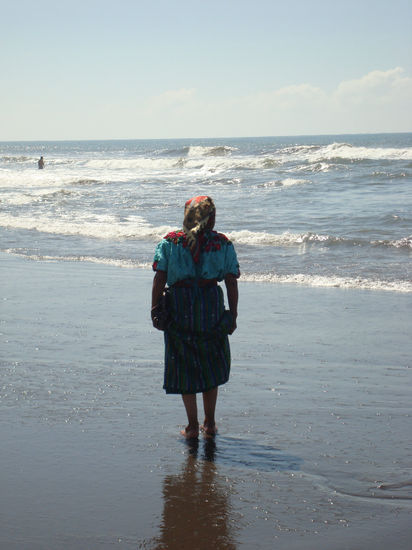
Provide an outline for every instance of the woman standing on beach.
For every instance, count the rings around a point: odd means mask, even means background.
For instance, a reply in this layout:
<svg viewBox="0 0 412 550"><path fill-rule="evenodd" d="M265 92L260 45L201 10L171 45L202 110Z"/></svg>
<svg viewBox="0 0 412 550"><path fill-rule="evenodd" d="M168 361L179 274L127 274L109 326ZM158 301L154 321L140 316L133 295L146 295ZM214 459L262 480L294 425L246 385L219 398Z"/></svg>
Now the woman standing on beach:
<svg viewBox="0 0 412 550"><path fill-rule="evenodd" d="M165 352L164 388L167 393L182 394L189 425L181 432L187 439L198 438L199 428L196 394L202 392L205 418L202 428L206 436L216 435L215 410L219 385L228 382L230 369L230 350L228 337L236 328L238 296L237 279L240 275L239 266L233 245L226 236L213 230L215 222L215 208L212 198L205 196L199 196L188 200L185 204L183 230L168 233L156 247L153 266L155 273L152 291L152 319L154 327L159 329L158 308L166 283L169 287L168 306L171 320L164 332ZM223 292L217 282L225 280L229 310L225 312Z"/></svg>

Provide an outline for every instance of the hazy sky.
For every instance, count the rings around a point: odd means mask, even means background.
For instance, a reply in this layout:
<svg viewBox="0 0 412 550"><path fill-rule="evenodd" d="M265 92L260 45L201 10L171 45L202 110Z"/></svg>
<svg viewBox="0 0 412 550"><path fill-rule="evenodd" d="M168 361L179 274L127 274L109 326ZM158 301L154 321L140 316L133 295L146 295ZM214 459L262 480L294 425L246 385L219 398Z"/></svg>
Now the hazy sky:
<svg viewBox="0 0 412 550"><path fill-rule="evenodd" d="M209 137L412 131L412 2L408 0L143 0L29 0L0 0L0 140Z"/></svg>

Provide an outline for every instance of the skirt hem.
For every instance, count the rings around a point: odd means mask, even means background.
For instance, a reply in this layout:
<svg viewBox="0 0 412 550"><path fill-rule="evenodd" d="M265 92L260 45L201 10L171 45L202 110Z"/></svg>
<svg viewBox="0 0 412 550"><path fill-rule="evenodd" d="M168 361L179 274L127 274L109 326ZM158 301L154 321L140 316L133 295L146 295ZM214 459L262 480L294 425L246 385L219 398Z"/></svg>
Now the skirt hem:
<svg viewBox="0 0 412 550"><path fill-rule="evenodd" d="M229 379L226 380L212 386L209 386L204 389L194 390L196 391L184 391L177 389L169 389L164 386L163 387L164 391L165 390L166 394L183 395L202 393L207 392L219 386L226 384L229 380Z"/></svg>

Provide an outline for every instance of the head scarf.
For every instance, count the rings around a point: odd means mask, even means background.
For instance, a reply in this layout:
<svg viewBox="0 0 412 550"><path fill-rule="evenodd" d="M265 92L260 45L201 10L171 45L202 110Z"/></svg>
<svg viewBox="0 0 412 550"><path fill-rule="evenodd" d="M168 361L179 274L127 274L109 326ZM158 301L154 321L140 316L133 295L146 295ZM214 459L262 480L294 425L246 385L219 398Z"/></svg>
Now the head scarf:
<svg viewBox="0 0 412 550"><path fill-rule="evenodd" d="M190 199L185 203L183 230L186 235L193 258L195 262L199 260L200 246L200 238L204 230L213 228L215 210L215 206L212 199L207 196L198 196Z"/></svg>

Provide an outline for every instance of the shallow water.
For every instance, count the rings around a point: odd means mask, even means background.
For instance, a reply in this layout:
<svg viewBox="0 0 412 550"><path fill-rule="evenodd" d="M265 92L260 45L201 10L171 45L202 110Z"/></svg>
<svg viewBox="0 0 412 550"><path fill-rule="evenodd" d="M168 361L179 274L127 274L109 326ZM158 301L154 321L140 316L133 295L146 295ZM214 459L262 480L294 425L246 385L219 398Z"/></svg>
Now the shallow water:
<svg viewBox="0 0 412 550"><path fill-rule="evenodd" d="M412 533L404 526L412 511L411 459L411 414L410 315L411 297L401 294L242 283L239 329L231 339L233 360L231 381L221 389L218 407L219 434L214 442L200 440L197 446L189 446L177 435L184 422L183 406L177 397L162 394L162 334L150 329L148 312L151 278L147 273L85 263L41 263L4 255L1 263L2 289L0 419L2 475L2 541L9 549L74 548L189 548L195 532L217 548L272 548L275 539L279 548L336 548L351 535L369 540L368 525L385 539L396 524L400 534ZM371 539L377 549L380 537Z"/></svg>

